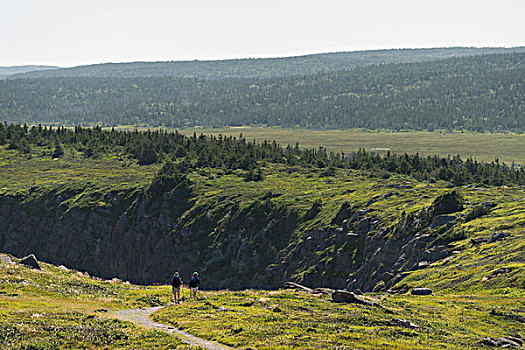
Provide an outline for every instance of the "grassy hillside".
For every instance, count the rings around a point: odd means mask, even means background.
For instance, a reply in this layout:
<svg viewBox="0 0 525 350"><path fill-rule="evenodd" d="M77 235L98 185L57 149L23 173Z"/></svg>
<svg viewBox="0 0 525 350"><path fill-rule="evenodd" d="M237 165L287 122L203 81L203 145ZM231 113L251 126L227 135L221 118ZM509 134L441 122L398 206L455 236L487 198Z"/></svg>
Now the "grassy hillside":
<svg viewBox="0 0 525 350"><path fill-rule="evenodd" d="M108 281L90 277L86 273L41 263L42 271L29 268L17 263L18 259L2 254L0 261L0 348L5 349L125 349L147 348L152 349L178 349L186 348L182 341L158 331L141 329L128 322L119 321L110 314L114 310L151 306L167 303L169 295L166 287L143 287L131 285L118 280Z"/></svg>
<svg viewBox="0 0 525 350"><path fill-rule="evenodd" d="M485 337L498 338L504 336L523 336L523 323L514 319L512 315L523 315L522 293L512 296L481 296L465 294L444 294L439 292L432 296L415 297L408 295L377 295L369 297L379 302L384 308L330 302L328 296L313 296L300 292L282 291L262 291L249 290L239 292L221 291L204 293L200 300L169 307L153 316L155 320L180 327L194 334L240 348L267 349L311 349L315 348L344 349L482 349L487 347L480 342ZM408 329L398 324L399 320L409 321L416 327Z"/></svg>

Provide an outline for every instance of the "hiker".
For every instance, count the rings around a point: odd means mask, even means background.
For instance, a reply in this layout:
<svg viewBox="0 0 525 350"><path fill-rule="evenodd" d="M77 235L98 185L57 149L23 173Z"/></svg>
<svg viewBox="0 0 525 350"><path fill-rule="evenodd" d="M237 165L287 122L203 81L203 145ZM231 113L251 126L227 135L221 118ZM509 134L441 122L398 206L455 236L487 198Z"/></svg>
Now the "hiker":
<svg viewBox="0 0 525 350"><path fill-rule="evenodd" d="M180 303L180 289L183 284L183 282L181 278L179 277L179 273L177 272L176 271L171 280L172 290L173 294L175 303Z"/></svg>
<svg viewBox="0 0 525 350"><path fill-rule="evenodd" d="M198 277L198 273L194 271L193 275L188 284L191 289L193 301L194 300L196 299L196 295L200 281Z"/></svg>

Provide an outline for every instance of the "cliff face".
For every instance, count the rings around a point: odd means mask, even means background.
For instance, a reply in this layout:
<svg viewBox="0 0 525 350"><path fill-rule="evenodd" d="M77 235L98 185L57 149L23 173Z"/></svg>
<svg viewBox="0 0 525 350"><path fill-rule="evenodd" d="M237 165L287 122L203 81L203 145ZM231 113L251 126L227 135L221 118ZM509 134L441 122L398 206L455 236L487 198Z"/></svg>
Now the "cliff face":
<svg viewBox="0 0 525 350"><path fill-rule="evenodd" d="M50 195L22 202L12 197L0 197L0 250L20 256L33 253L41 260L72 267L106 278L116 277L138 283L160 283L168 281L173 271L177 270L187 277L195 270L202 271L208 288L278 287L281 280L274 280L266 272L265 267L276 259L277 252L287 244L297 221L297 215L283 207L275 205L268 201L255 201L251 206L241 209L233 202L219 199L214 208L197 205L183 194L173 191L160 198L150 197L142 192L113 194L107 200L114 204L109 207L72 208L67 210L60 204L69 199Z"/></svg>
<svg viewBox="0 0 525 350"><path fill-rule="evenodd" d="M72 267L106 279L116 277L136 283L166 283L174 271L180 271L183 279L195 270L201 272L206 288L278 288L286 281L291 280L311 285L367 291L387 288L402 278L401 272L410 270L448 255L445 245L431 244L436 238L427 232L438 212L429 207L415 216L402 216L397 224L388 228L362 209L358 210L343 204L334 220L329 225L311 230L301 230L301 224L315 217L315 211L302 215L284 205L274 203L269 194L255 200L249 205L240 207L234 198L217 197L213 204L199 204L197 200L175 189L161 196L151 196L144 191L108 193L103 206L79 207L64 205L70 198L50 193L33 199L19 200L13 197L0 197L0 250L19 256L34 253L40 260Z"/></svg>

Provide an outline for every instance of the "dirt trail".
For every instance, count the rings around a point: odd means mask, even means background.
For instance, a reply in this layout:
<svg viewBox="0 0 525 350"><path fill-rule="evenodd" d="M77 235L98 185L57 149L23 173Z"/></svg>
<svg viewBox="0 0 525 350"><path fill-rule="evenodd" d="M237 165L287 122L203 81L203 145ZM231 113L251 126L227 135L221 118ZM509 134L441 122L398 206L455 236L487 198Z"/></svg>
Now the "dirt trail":
<svg viewBox="0 0 525 350"><path fill-rule="evenodd" d="M154 307L142 309L137 309L117 311L112 312L113 315L122 320L129 321L134 323L143 327L160 330L178 337L185 342L191 345L198 346L202 348L216 350L235 350L234 348L211 341L210 341L196 337L181 330L171 326L154 322L148 317L154 312L161 309L162 305L158 307Z"/></svg>

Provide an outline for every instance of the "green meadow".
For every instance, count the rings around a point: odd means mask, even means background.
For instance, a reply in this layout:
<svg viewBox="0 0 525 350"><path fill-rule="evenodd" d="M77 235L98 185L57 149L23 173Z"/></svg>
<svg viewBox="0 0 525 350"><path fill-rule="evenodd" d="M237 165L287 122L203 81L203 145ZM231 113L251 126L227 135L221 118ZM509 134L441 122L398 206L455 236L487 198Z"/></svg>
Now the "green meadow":
<svg viewBox="0 0 525 350"><path fill-rule="evenodd" d="M464 159L472 157L479 161L491 162L496 159L509 165L513 162L521 165L525 165L525 134L503 133L443 132L431 132L417 131L397 132L349 130L309 130L278 128L234 127L236 128L208 129L183 129L178 131L189 136L194 132L212 135L228 135L237 136L241 134L249 140L273 140L282 145L294 145L298 142L301 147L309 148L322 146L333 152L342 152L348 154L362 148L368 151L374 151L385 153L385 148L396 154L411 154L449 156L459 155Z"/></svg>

